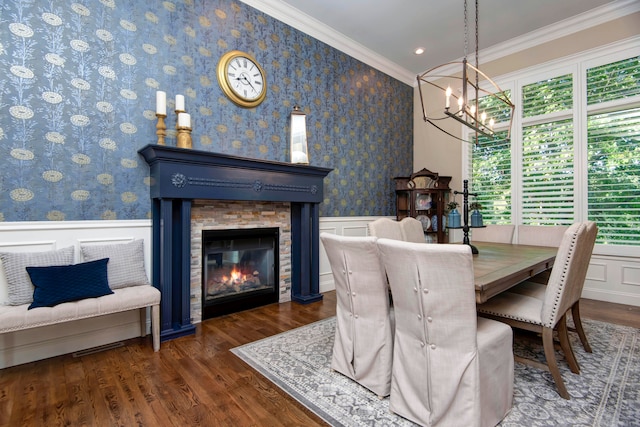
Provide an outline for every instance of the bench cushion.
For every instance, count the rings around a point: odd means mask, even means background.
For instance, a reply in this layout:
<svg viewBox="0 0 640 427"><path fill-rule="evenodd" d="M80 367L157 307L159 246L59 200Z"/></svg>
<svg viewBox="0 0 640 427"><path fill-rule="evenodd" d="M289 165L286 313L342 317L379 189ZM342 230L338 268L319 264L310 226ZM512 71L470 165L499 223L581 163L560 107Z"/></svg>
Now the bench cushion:
<svg viewBox="0 0 640 427"><path fill-rule="evenodd" d="M71 302L67 302L51 307L44 307L28 310L28 304L17 306L0 306L0 333L11 332L38 326L42 326L125 311L159 304L161 297L160 291L150 285L142 285L114 290L113 294Z"/></svg>

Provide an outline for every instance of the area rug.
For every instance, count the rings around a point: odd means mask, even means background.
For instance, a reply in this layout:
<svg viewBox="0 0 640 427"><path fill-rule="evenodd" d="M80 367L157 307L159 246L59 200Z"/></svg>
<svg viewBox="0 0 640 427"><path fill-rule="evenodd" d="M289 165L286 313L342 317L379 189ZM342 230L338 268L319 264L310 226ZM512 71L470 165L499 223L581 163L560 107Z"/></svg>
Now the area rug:
<svg viewBox="0 0 640 427"><path fill-rule="evenodd" d="M505 427L520 426L640 426L640 354L639 347L640 329L587 320L582 322L594 353L585 353L576 335L570 333L574 351L581 368L580 375L572 374L560 355L558 362L567 388L571 396L571 400L564 400L557 394L553 380L549 373L520 363L515 363L514 405L512 409L499 426ZM335 327L335 318L330 318L271 337L235 348L231 351L332 426L414 426L411 422L388 411L389 398L381 400L371 392L340 374L330 370L330 365ZM517 338L513 349L517 355L544 361L543 348L537 341Z"/></svg>

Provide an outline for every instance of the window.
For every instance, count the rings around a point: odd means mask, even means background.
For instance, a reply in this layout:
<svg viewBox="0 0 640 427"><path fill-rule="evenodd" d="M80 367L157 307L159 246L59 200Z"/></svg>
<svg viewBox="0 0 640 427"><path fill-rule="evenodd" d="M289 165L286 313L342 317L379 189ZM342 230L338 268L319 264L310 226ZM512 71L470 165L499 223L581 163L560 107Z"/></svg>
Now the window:
<svg viewBox="0 0 640 427"><path fill-rule="evenodd" d="M482 205L483 221L494 224L511 224L511 140L506 138L506 132L497 133L495 139L481 136L473 147L473 175L471 181L475 183L472 192L479 194L473 199Z"/></svg>
<svg viewBox="0 0 640 427"><path fill-rule="evenodd" d="M511 139L496 124L497 138L478 137L477 144L468 144L468 176L471 190L482 204L485 223L505 223L539 225L569 224L586 219L595 221L599 228L597 243L612 245L640 245L640 47L637 40L597 50L581 56L523 71L500 84L512 86L516 108Z"/></svg>
<svg viewBox="0 0 640 427"><path fill-rule="evenodd" d="M587 69L587 101L589 114L587 122L588 180L588 217L599 225L598 243L640 245L640 107L628 108L623 100L631 100L640 94L640 56L596 67Z"/></svg>
<svg viewBox="0 0 640 427"><path fill-rule="evenodd" d="M479 194L472 200L479 202L483 208L483 220L489 223L498 224L511 224L511 186L512 182L510 169L511 165L511 140L507 136L507 132L498 130L501 126L505 127L510 117L509 109L489 95L478 99L478 111L486 112L489 117L494 117L496 121L496 131L494 139L481 135L473 146L472 167L473 175L471 182L476 184L472 192ZM511 91L505 90L506 97L510 97Z"/></svg>

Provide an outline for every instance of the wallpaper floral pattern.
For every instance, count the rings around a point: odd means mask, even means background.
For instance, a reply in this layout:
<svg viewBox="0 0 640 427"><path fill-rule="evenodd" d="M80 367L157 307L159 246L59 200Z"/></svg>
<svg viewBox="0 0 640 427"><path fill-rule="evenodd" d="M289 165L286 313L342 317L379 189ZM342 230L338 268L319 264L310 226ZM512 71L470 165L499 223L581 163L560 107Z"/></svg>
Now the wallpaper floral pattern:
<svg viewBox="0 0 640 427"><path fill-rule="evenodd" d="M240 2L225 0L146 1L132 0L13 0L0 3L0 221L20 221L141 219L150 217L148 166L137 152L144 145L156 142L155 91L166 90L168 101L168 145L175 145L175 117L172 101L176 94L185 94L187 112L191 114L194 149L276 161L288 161L287 118L296 103L307 113L310 164L334 169L325 180L325 199L320 209L321 216L394 215L393 177L412 173L412 88L289 26ZM237 107L224 96L214 75L218 59L231 49L251 53L266 70L268 89L267 99L253 110Z"/></svg>

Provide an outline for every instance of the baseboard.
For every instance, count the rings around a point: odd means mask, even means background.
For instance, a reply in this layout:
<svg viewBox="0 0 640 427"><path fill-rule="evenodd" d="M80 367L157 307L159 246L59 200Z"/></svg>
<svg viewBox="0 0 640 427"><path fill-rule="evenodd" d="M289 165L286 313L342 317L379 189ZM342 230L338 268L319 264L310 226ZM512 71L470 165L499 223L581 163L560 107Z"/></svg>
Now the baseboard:
<svg viewBox="0 0 640 427"><path fill-rule="evenodd" d="M631 293L621 293L608 290L594 289L583 288L582 297L583 298L600 301L636 306L640 306L640 295Z"/></svg>
<svg viewBox="0 0 640 427"><path fill-rule="evenodd" d="M3 334L0 335L0 369L66 354L133 338L140 336L139 310L132 310L126 312L58 324ZM149 323L147 323L147 331L149 328ZM149 341L151 351L151 341Z"/></svg>

